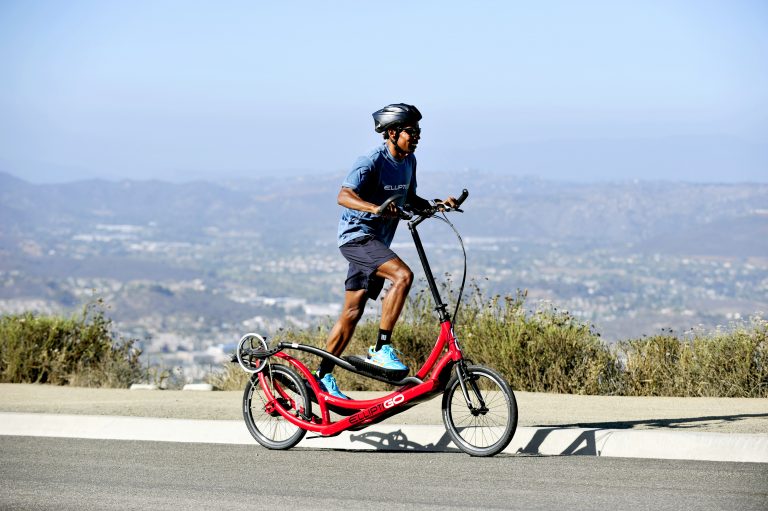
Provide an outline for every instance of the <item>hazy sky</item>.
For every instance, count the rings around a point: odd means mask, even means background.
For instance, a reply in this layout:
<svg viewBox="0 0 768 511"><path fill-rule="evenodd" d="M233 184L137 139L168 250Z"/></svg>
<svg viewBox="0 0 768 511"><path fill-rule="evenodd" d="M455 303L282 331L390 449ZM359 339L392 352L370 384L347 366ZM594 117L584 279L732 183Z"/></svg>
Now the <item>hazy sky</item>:
<svg viewBox="0 0 768 511"><path fill-rule="evenodd" d="M425 116L418 155L420 171L449 171L475 169L561 179L662 179L708 181L768 181L768 1L763 0L467 2L385 1L81 1L0 0L0 169L35 182L67 180L86 177L187 180L320 172L344 172L357 156L379 142L369 114L389 102L415 103Z"/></svg>

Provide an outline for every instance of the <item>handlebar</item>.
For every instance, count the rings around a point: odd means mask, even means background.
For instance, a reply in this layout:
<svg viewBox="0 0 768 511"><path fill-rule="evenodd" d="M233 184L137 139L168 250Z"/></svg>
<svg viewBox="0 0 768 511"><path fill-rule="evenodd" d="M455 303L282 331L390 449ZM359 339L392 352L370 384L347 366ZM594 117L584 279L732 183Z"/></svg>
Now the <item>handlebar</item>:
<svg viewBox="0 0 768 511"><path fill-rule="evenodd" d="M402 219L407 220L411 220L415 216L426 218L431 216L439 210L438 205L425 210L420 210L406 211L399 207L397 207L397 216ZM469 194L468 189L463 189L461 194L455 201L456 206L452 208L442 204L444 211L453 211L462 212L460 208L461 204L466 200ZM375 215L382 215L389 205L403 196L401 195L394 195L383 202L377 209Z"/></svg>

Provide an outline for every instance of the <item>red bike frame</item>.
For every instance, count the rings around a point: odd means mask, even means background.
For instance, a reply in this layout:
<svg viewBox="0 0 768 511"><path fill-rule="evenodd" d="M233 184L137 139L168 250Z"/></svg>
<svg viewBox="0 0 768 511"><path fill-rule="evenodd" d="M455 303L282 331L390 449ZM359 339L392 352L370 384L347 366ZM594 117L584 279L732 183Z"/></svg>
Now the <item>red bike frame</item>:
<svg viewBox="0 0 768 511"><path fill-rule="evenodd" d="M464 358L449 320L441 323L441 330L437 340L427 360L415 376L423 382L419 384L409 383L395 391L380 398L368 400L340 399L320 390L318 383L309 369L297 359L282 352L273 355L286 361L297 370L307 381L317 397L320 410L320 420L305 420L284 409L272 393L269 381L264 374L268 369L259 373L258 378L262 389L269 400L268 405L288 421L301 428L325 436L333 436L350 429L359 429L406 410L411 402L425 400L443 391L448 379L446 372L450 372L453 364ZM328 404L338 408L358 411L341 420L335 422L331 420ZM294 410L302 408L300 404L290 403Z"/></svg>

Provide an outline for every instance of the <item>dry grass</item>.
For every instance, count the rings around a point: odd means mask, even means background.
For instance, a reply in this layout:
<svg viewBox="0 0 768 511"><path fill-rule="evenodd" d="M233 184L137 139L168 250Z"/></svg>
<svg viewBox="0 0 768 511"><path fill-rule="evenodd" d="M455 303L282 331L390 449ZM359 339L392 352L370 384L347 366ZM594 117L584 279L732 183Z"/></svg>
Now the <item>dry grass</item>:
<svg viewBox="0 0 768 511"><path fill-rule="evenodd" d="M756 317L748 323L735 324L724 330L718 330L713 333L695 332L685 338L679 338L671 334L659 335L639 340L624 341L618 344L617 350L625 365L623 373L623 393L627 395L721 397L768 397L768 322Z"/></svg>
<svg viewBox="0 0 768 511"><path fill-rule="evenodd" d="M461 313L456 331L465 354L476 363L493 367L502 373L514 389L526 391L602 395L652 396L768 397L768 322L759 318L710 333L701 332L684 339L668 334L621 342L611 347L604 343L593 329L567 312L544 304L531 312L525 308L526 294L520 291L514 296L486 298L476 290ZM419 368L436 340L439 330L430 300L422 293L416 293L408 302L394 333L395 347L402 351L402 361L412 368ZM330 324L309 331L288 330L279 333L271 342L288 341L324 347ZM334 373L341 388L348 390L387 390L390 386L338 369ZM378 324L370 320L360 325L345 353L364 354L377 335ZM241 388L245 380L234 369L219 374L216 385L222 388ZM291 352L313 369L320 362L315 356ZM237 379L231 383L226 381L230 374Z"/></svg>

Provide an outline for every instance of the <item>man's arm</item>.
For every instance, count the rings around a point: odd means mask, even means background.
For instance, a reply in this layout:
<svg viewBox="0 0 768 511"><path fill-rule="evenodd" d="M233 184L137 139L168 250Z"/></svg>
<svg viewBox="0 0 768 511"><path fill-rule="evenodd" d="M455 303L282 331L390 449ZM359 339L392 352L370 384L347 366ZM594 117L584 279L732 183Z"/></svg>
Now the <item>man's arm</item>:
<svg viewBox="0 0 768 511"><path fill-rule="evenodd" d="M351 209L373 214L376 214L379 206L363 200L352 188L342 187L337 197L338 204L344 207ZM397 217L397 210L395 205L391 203L388 208L382 214L382 216L389 217Z"/></svg>
<svg viewBox="0 0 768 511"><path fill-rule="evenodd" d="M351 209L369 213L374 213L376 209L376 206L362 199L352 188L342 187L337 197L338 204L344 207Z"/></svg>

